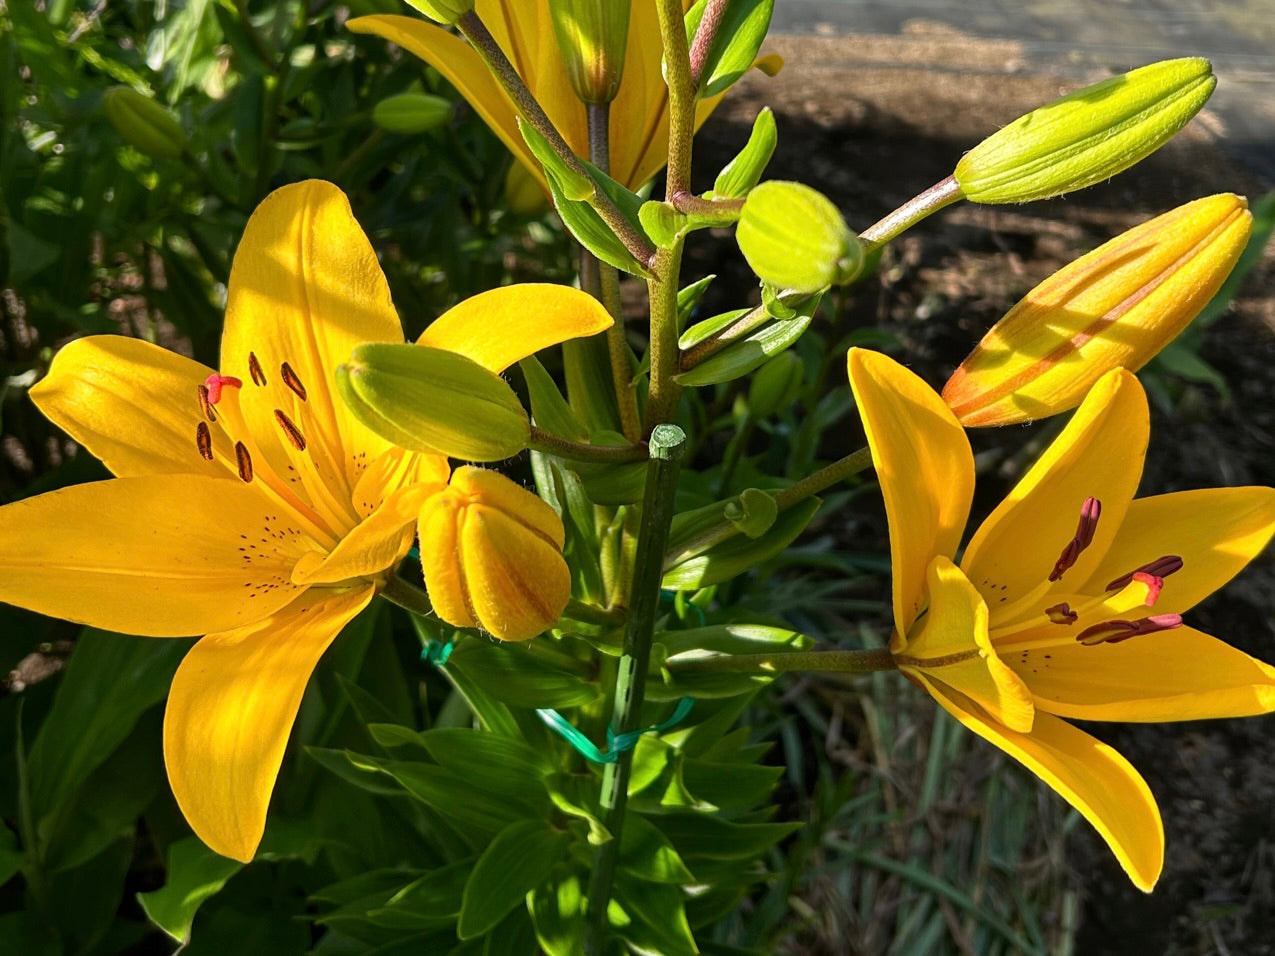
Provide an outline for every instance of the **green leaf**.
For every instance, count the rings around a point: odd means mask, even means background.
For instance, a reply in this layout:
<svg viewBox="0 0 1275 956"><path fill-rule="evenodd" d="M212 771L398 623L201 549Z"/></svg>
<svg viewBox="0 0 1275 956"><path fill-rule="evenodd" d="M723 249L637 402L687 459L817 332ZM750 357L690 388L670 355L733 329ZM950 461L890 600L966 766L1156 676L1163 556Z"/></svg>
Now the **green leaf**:
<svg viewBox="0 0 1275 956"><path fill-rule="evenodd" d="M728 199L744 197L759 181L777 146L777 130L772 110L768 107L762 110L756 118L748 140L741 152L724 167L715 181L710 198Z"/></svg>
<svg viewBox="0 0 1275 956"><path fill-rule="evenodd" d="M695 878L670 843L657 826L638 813L627 813L622 833L618 865L621 870L640 880L657 883L678 884L690 884L695 882Z"/></svg>
<svg viewBox="0 0 1275 956"><path fill-rule="evenodd" d="M72 654L53 704L32 745L28 758L32 804L47 814L68 798L96 767L105 762L130 732L143 712L165 698L175 670L191 641L132 637L85 628Z"/></svg>
<svg viewBox="0 0 1275 956"><path fill-rule="evenodd" d="M732 823L712 814L704 813L672 812L659 817L661 830L677 849L684 861L698 857L708 860L731 862L746 862L762 854L779 841L803 828L804 823Z"/></svg>
<svg viewBox="0 0 1275 956"><path fill-rule="evenodd" d="M773 10L774 0L730 0L701 74L700 88L704 96L716 96L729 88L751 67L767 34ZM706 0L700 0L687 13L685 19L688 41L692 41L706 8Z"/></svg>
<svg viewBox="0 0 1275 956"><path fill-rule="evenodd" d="M1155 356L1155 364L1165 371L1191 382L1210 385L1226 400L1230 399L1230 389L1223 375L1192 349L1177 342L1172 342Z"/></svg>
<svg viewBox="0 0 1275 956"><path fill-rule="evenodd" d="M584 680L578 674L556 667L516 644L495 645L483 641L472 640L461 643L448 661L448 669L462 673L486 692L509 706L529 708L560 708L586 705L597 699L600 693L596 684Z"/></svg>
<svg viewBox="0 0 1275 956"><path fill-rule="evenodd" d="M800 633L789 629L757 624L730 624L658 633L653 639L667 650L667 660L682 654L709 652L728 655L773 653L782 650L803 650L811 645L812 641Z"/></svg>
<svg viewBox="0 0 1275 956"><path fill-rule="evenodd" d="M728 327L743 316L754 310L746 308L742 308L722 313L696 323L684 331L679 338L679 349L686 350L710 338Z"/></svg>
<svg viewBox="0 0 1275 956"><path fill-rule="evenodd" d="M527 384L533 417L537 426L559 436L576 441L583 441L588 439L588 429L574 413L551 376L533 355L518 362Z"/></svg>
<svg viewBox="0 0 1275 956"><path fill-rule="evenodd" d="M502 780L494 785L499 789L515 789L534 785L542 778L552 772L553 767L545 755L519 738L484 731L461 728L438 728L418 734L420 742L439 764L454 771L468 775L473 782L482 785L484 773L488 771Z"/></svg>
<svg viewBox="0 0 1275 956"><path fill-rule="evenodd" d="M677 304L678 326L679 330L684 329L692 313L706 292L712 281L716 278L715 274L710 274L679 290L677 297Z"/></svg>
<svg viewBox="0 0 1275 956"><path fill-rule="evenodd" d="M670 248L683 236L691 230L692 226L687 216L679 212L669 203L658 201L647 201L639 208L639 220L644 230L656 245L662 248Z"/></svg>
<svg viewBox="0 0 1275 956"><path fill-rule="evenodd" d="M546 177L555 206L565 225L579 243L600 259L625 272L644 277L649 276L649 270L635 258L593 208L586 202L573 199L572 192L580 193L584 187L573 178L571 182L578 187L574 190L567 188L559 179L552 167L545 166ZM618 206L621 213L637 232L641 232L639 211L642 201L638 196L594 168L586 165L597 186ZM520 119L519 127L529 147L539 158L542 151L551 149L540 133Z"/></svg>
<svg viewBox="0 0 1275 956"><path fill-rule="evenodd" d="M688 371L674 376L674 380L684 386L703 386L732 381L757 369L772 357L793 345L809 326L812 320L811 316L799 315L792 319L772 322L742 340L732 343Z"/></svg>
<svg viewBox="0 0 1275 956"><path fill-rule="evenodd" d="M704 552L687 558L665 572L661 587L671 590L694 590L732 578L780 553L798 536L813 517L822 502L816 498L809 498L782 512L768 531L759 538L753 539L738 535L710 548Z"/></svg>
<svg viewBox="0 0 1275 956"><path fill-rule="evenodd" d="M167 881L163 889L137 894L137 898L150 921L180 944L188 943L194 917L201 904L219 891L230 878L242 868L243 864L219 855L205 846L201 840L192 835L169 846L167 856Z"/></svg>
<svg viewBox="0 0 1275 956"><path fill-rule="evenodd" d="M587 903L581 878L577 872L561 872L555 881L538 886L530 896L531 911L538 941L548 956L579 956L584 930L584 921Z"/></svg>
<svg viewBox="0 0 1275 956"><path fill-rule="evenodd" d="M26 860L26 854L19 848L17 838L13 831L0 823L0 887L21 869Z"/></svg>
<svg viewBox="0 0 1275 956"><path fill-rule="evenodd" d="M638 952L658 953L662 956L694 956L699 952L689 926L685 910L686 895L678 886L630 878L622 873L617 876L615 887L615 899L629 918L627 925L616 926L613 916L612 923L614 931L623 938Z"/></svg>
<svg viewBox="0 0 1275 956"><path fill-rule="evenodd" d="M457 932L460 939L471 939L480 935L495 925L511 910L548 879L555 866L565 855L568 842L568 834L552 829L544 820L521 820L510 825L499 833L479 858L465 885Z"/></svg>

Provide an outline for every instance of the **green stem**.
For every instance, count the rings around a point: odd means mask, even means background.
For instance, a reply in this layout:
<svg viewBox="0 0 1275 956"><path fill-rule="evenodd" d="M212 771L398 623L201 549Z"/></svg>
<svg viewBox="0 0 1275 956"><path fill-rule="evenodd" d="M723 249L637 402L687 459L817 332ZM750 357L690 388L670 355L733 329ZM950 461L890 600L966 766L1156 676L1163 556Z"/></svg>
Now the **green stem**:
<svg viewBox="0 0 1275 956"><path fill-rule="evenodd" d="M661 423L671 421L674 416L681 389L672 378L678 371L677 287L684 241L678 239L671 247L659 249L653 267L653 277L648 280L648 296L650 303L650 379L647 414L648 429Z"/></svg>
<svg viewBox="0 0 1275 956"><path fill-rule="evenodd" d="M872 463L870 450L865 447L813 473L790 487L777 492L773 496L779 511L783 511L833 485L870 467ZM739 527L733 523L725 520L719 524L710 527L684 544L677 553L667 556L664 566L669 569L740 533Z"/></svg>
<svg viewBox="0 0 1275 956"><path fill-rule="evenodd" d="M749 311L723 330L688 350L681 358L680 371L688 371L725 347L741 339L771 321L772 317L763 303ZM798 305L810 297L804 294L789 292L784 292L779 295L779 301L791 307Z"/></svg>
<svg viewBox="0 0 1275 956"><path fill-rule="evenodd" d="M609 609L602 608L573 599L570 599L563 613L564 618L583 623L604 626L618 626L624 623L627 616L625 610L621 607Z"/></svg>
<svg viewBox="0 0 1275 956"><path fill-rule="evenodd" d="M456 21L456 26L484 60L523 118L541 134L563 161L576 175L592 179L584 165L571 149L526 85L476 12L471 9ZM649 265L656 252L643 234L629 221L604 191L598 188L587 201L638 262Z"/></svg>
<svg viewBox="0 0 1275 956"><path fill-rule="evenodd" d="M393 574L384 588L379 592L381 597L393 604L417 615L424 616L432 616L433 612L432 604L426 592L420 588Z"/></svg>
<svg viewBox="0 0 1275 956"><path fill-rule="evenodd" d="M610 463L626 463L640 461L648 457L647 448L640 443L610 446L578 442L563 438L532 425L528 447L561 458L580 461L592 461Z"/></svg>
<svg viewBox="0 0 1275 956"><path fill-rule="evenodd" d="M628 346L620 290L618 269L597 259L599 299L613 319L613 323L606 333L614 390L620 415L622 432L632 442L638 441L642 435L630 351ZM590 161L605 173L610 173L609 144L610 105L591 103L586 105Z"/></svg>
<svg viewBox="0 0 1275 956"><path fill-rule="evenodd" d="M858 237L864 245L864 255L868 254L936 211L963 197L960 188L954 177L949 176L910 200L861 233Z"/></svg>
<svg viewBox="0 0 1275 956"><path fill-rule="evenodd" d="M675 660L666 662L665 667L675 675L698 673L729 673L774 674L797 672L829 672L857 674L898 669L893 657L887 648L849 651L783 652L768 654L733 655L717 655L680 662Z"/></svg>
<svg viewBox="0 0 1275 956"><path fill-rule="evenodd" d="M715 224L725 226L738 221L746 200L740 199L707 199L688 193L680 193L670 197L669 202L680 213L695 216L701 220L712 220Z"/></svg>
<svg viewBox="0 0 1275 956"><path fill-rule="evenodd" d="M691 146L694 130L696 88L692 73L684 20L684 6L682 0L656 0L661 37L664 51L665 77L669 95L670 128L666 188L666 198L670 199L680 193L690 193Z"/></svg>
<svg viewBox="0 0 1275 956"><path fill-rule="evenodd" d="M689 50L689 57L692 79L697 88L702 80L704 68L720 29L729 0L707 0L703 16L698 26Z"/></svg>
<svg viewBox="0 0 1275 956"><path fill-rule="evenodd" d="M666 547L680 462L685 446L685 434L674 425L659 425L651 435L651 459L646 477L630 607L616 680L615 701L611 727L615 735L630 733L639 728L654 625L658 612L663 553ZM587 897L585 952L591 956L601 956L608 937L608 912L624 821L633 756L631 750L621 753L615 763L606 765L599 803L610 838L596 848Z"/></svg>

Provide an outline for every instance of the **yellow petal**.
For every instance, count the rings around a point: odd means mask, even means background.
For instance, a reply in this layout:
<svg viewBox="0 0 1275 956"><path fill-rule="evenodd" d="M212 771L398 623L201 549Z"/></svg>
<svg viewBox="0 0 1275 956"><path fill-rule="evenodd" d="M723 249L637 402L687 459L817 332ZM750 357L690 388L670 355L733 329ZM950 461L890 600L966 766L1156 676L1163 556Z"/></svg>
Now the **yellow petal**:
<svg viewBox="0 0 1275 956"><path fill-rule="evenodd" d="M266 617L291 601L301 591L289 581L292 567L303 554L318 548L288 516L248 484L189 475L128 477L69 487L0 508L0 599L38 612L110 630L147 636L188 636L240 626Z"/></svg>
<svg viewBox="0 0 1275 956"><path fill-rule="evenodd" d="M965 426L1000 425L1043 417L1073 408L1102 373L1119 366L1136 372L1183 329L1216 293L1246 245L1252 225L1244 198L1222 193L1193 202L1140 225L1073 262L1036 287L990 330L945 386L942 395Z"/></svg>
<svg viewBox="0 0 1275 956"><path fill-rule="evenodd" d="M196 428L203 417L196 390L214 370L183 356L135 338L102 334L72 341L57 353L48 374L30 390L31 397L44 414L119 476L178 473L236 477L223 463L234 458L232 445L219 428L210 431L214 441L225 444L217 461L206 461L196 446ZM227 389L223 401L236 401L235 389Z"/></svg>
<svg viewBox="0 0 1275 956"><path fill-rule="evenodd" d="M1039 709L1075 719L1153 722L1248 716L1275 712L1275 668L1203 633L1186 626L1136 637L1117 643L1087 647L1075 644L1009 656L1008 661L1029 686Z"/></svg>
<svg viewBox="0 0 1275 956"><path fill-rule="evenodd" d="M436 319L417 340L417 344L459 353L496 373L542 349L571 339L585 337L609 328L614 321L597 300L582 291L565 286L541 283L525 283L489 290L461 302Z"/></svg>
<svg viewBox="0 0 1275 956"><path fill-rule="evenodd" d="M478 628L479 623L470 602L462 562L459 530L464 504L460 497L444 491L428 498L421 509L418 522L418 532L423 577L434 612L439 618L456 627Z"/></svg>
<svg viewBox="0 0 1275 956"><path fill-rule="evenodd" d="M965 553L961 568L986 597L995 594L1015 601L1047 581L1066 545L1075 536L1082 506L1088 496L1100 500L1102 510L1090 545L1081 553L1074 566L1064 573L1056 588L1072 591L1092 573L1115 538L1140 478L1149 432L1146 398L1134 375L1123 370L1110 371L1092 390L1065 429L976 532Z"/></svg>
<svg viewBox="0 0 1275 956"><path fill-rule="evenodd" d="M537 635L558 621L570 595L570 574L562 554L564 530L561 520L547 503L496 472L464 466L455 472L449 489L430 498L421 510L420 525L422 564L426 585L436 613L454 626L479 626L502 640L523 640Z"/></svg>
<svg viewBox="0 0 1275 956"><path fill-rule="evenodd" d="M390 570L401 560L410 548L415 535L415 527L420 508L428 496L442 490L446 485L439 483L431 485L415 485L395 491L374 511L345 535L334 549L326 556L315 553L306 556L292 571L291 581L299 585L329 585L377 576Z"/></svg>
<svg viewBox="0 0 1275 956"><path fill-rule="evenodd" d="M986 718L972 702L957 695L936 694L937 702L963 725L1010 755L1051 787L1091 823L1107 843L1133 883L1144 892L1152 891L1163 867L1164 840L1163 827L1155 800L1142 777L1117 751L1058 718L1038 710L1031 734L1016 733Z"/></svg>
<svg viewBox="0 0 1275 956"><path fill-rule="evenodd" d="M369 603L375 590L369 586L346 591L316 589L263 622L203 638L187 654L174 677L164 721L164 753L170 784L182 812L197 835L217 853L245 862L251 860L263 834L268 804L303 691L321 655L345 625Z"/></svg>
<svg viewBox="0 0 1275 956"><path fill-rule="evenodd" d="M414 18L390 15L373 15L351 19L346 25L352 32L376 35L397 44L437 69L471 105L489 127L547 190L543 170L528 148L517 126L517 110L487 68L482 59L464 40L436 26Z"/></svg>
<svg viewBox="0 0 1275 956"><path fill-rule="evenodd" d="M890 648L901 671L926 683L939 682L974 700L997 721L1010 729L1025 732L1032 729L1034 713L1031 693L1019 678L997 655L988 637L988 610L980 595L959 570L946 557L936 557L928 571L929 610L905 639L895 635Z"/></svg>
<svg viewBox="0 0 1275 956"><path fill-rule="evenodd" d="M221 373L241 378L240 404L249 428L279 474L287 474L289 460L275 412L282 409L306 437L306 454L314 461L322 480L340 499L348 500L363 465L357 453L378 454L387 444L354 420L334 394L334 372L356 345L368 341L402 342L402 330L377 258L341 191L330 183L312 180L279 188L264 200L250 218L235 256L230 279L221 354ZM286 384L282 364L288 364L305 396ZM252 356L265 380L264 386L254 381Z"/></svg>
<svg viewBox="0 0 1275 956"><path fill-rule="evenodd" d="M1263 487L1240 487L1194 490L1135 500L1130 506L1113 544L1081 590L1098 594L1113 581L1163 556L1181 556L1184 567L1166 578L1154 613L1183 613L1221 587L1265 548L1275 531L1275 489Z"/></svg>
<svg viewBox="0 0 1275 956"><path fill-rule="evenodd" d="M967 519L974 486L974 461L965 433L935 392L918 377L885 355L856 348L848 352L849 379L858 405L883 494L889 524L895 628L902 634L907 632L923 606L926 570L935 556L953 556Z"/></svg>

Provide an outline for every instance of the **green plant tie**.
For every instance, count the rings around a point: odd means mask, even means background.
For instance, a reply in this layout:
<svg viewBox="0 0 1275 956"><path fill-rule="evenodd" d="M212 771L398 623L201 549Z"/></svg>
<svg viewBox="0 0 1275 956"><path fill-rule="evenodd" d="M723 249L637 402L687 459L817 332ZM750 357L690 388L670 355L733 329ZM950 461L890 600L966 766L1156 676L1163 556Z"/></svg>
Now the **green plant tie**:
<svg viewBox="0 0 1275 956"><path fill-rule="evenodd" d="M556 711L551 709L538 709L536 713L544 723L570 743L586 759L597 764L611 764L616 762L622 753L632 750L642 736L648 733L660 733L672 728L683 720L692 709L694 702L692 698L682 698L669 718L657 725L617 735L609 728L607 734L607 750L603 751Z"/></svg>
<svg viewBox="0 0 1275 956"><path fill-rule="evenodd" d="M450 641L442 641L430 640L425 643L421 653L421 660L436 667L442 667L447 661L455 647L455 643Z"/></svg>
<svg viewBox="0 0 1275 956"><path fill-rule="evenodd" d="M678 596L681 592L669 590L660 590L660 600L661 604L676 605ZM704 610L698 605L690 600L685 600L685 605L693 609L698 619L700 626L706 626L707 620Z"/></svg>

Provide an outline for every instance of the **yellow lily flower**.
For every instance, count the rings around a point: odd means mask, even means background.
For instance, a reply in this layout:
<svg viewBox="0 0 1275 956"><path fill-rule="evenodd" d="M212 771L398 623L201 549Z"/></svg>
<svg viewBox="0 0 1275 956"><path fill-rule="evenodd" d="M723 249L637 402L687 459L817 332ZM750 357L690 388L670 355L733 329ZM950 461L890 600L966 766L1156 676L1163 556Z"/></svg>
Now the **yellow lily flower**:
<svg viewBox="0 0 1275 956"><path fill-rule="evenodd" d="M611 177L636 190L666 165L669 121L667 90L661 74L662 49L655 3L632 3L622 82L613 103L609 142ZM575 95L556 37L548 0L478 0L475 10L570 147L578 156L589 156L585 105ZM374 15L351 19L346 26L355 33L372 34L393 42L430 64L449 80L547 192L543 171L517 129L517 110L476 51L461 38L434 24L406 16ZM722 97L703 98L697 105L696 130L707 119ZM758 61L757 66L773 76L783 61L771 55Z"/></svg>
<svg viewBox="0 0 1275 956"><path fill-rule="evenodd" d="M0 508L0 600L100 628L148 636L202 636L175 674L164 722L165 758L173 793L196 834L217 852L247 862L262 837L269 799L304 687L321 654L346 624L366 606L410 547L421 506L431 494L445 489L450 470L445 457L405 452L360 425L334 395L333 369L364 341L402 341L402 330L376 256L339 188L312 180L271 193L251 217L233 262L219 372L146 342L114 335L76 340L58 353L48 375L30 393L43 412L107 465L116 478L62 489ZM550 344L607 327L610 317L584 292L557 286L512 286L463 303L430 326L429 345L454 349L494 370Z"/></svg>
<svg viewBox="0 0 1275 956"><path fill-rule="evenodd" d="M920 379L887 357L855 348L848 355L849 372L883 493L889 523L895 630L889 647L899 668L962 724L1024 764L1088 819L1102 835L1135 885L1150 892L1163 866L1163 829L1155 800L1141 777L1119 753L1063 720L1159 721L1253 715L1275 711L1275 669L1183 623L1181 615L1226 582L1265 547L1275 530L1275 489L1257 487L1196 490L1134 500L1150 429L1145 396L1135 377L1123 368L1111 371L1093 388L1063 432L975 533L958 565L954 562L974 490L974 463L966 435L947 405Z"/></svg>

